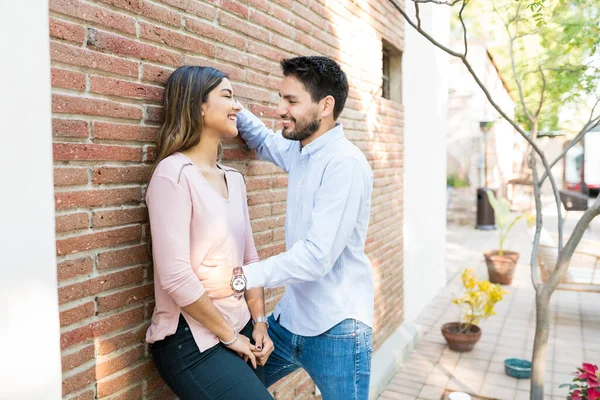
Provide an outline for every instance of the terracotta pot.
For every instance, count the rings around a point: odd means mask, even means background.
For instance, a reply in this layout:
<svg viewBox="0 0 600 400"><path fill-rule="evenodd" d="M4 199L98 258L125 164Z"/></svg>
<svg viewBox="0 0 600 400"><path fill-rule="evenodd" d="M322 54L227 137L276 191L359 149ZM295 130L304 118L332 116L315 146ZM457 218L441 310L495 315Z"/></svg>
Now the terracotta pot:
<svg viewBox="0 0 600 400"><path fill-rule="evenodd" d="M493 250L484 254L487 266L489 277L489 281L492 283L498 283L504 285L510 285L512 281L516 267L517 262L519 258L519 253L505 250L503 251L503 255L498 255L498 250Z"/></svg>
<svg viewBox="0 0 600 400"><path fill-rule="evenodd" d="M463 324L456 322L447 323L442 326L441 331L449 346L453 350L459 352L467 352L472 350L474 346L479 340L481 336L481 329L476 325L472 325L468 332L461 333L460 330Z"/></svg>

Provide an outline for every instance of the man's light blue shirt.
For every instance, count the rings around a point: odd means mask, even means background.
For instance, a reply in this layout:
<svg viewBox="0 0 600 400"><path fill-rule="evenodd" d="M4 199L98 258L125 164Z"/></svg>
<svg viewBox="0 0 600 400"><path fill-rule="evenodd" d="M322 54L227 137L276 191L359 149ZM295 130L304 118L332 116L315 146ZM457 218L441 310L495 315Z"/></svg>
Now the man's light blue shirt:
<svg viewBox="0 0 600 400"><path fill-rule="evenodd" d="M303 148L299 141L289 140L269 129L249 111L244 110L237 115L238 130L250 148L255 149L261 159L270 161L289 173L285 230L286 251L263 261L244 266L248 288L285 286L285 294L273 313L281 325L293 333L304 336L317 336L347 318L357 319L372 328L374 308L374 287L371 263L363 251L369 223L373 177L370 166L361 151L344 136L343 127L339 124Z"/></svg>

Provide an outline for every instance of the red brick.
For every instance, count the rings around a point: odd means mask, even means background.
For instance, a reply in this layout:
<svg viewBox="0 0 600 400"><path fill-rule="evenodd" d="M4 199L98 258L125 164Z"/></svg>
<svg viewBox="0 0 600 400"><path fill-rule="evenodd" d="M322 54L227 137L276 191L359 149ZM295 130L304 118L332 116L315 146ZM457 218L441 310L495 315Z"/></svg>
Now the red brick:
<svg viewBox="0 0 600 400"><path fill-rule="evenodd" d="M143 60L147 60L169 65L180 66L182 62L182 58L181 54L174 52L152 45L138 42L138 41L102 31L92 30L90 39L88 45L95 48L112 52L119 55L130 56ZM137 67L135 76L137 78Z"/></svg>
<svg viewBox="0 0 600 400"><path fill-rule="evenodd" d="M174 48L186 50L212 57L214 57L216 53L215 46L204 41L191 36L182 34L175 31L169 30L142 22L140 25L140 36L145 39L151 40L162 44L163 43Z"/></svg>
<svg viewBox="0 0 600 400"><path fill-rule="evenodd" d="M116 268L143 263L149 261L149 257L147 245L145 244L132 247L113 251L105 252L98 254L98 269Z"/></svg>
<svg viewBox="0 0 600 400"><path fill-rule="evenodd" d="M95 358L95 345L89 345L75 352L68 355L63 355L61 359L61 364L63 373L71 370L92 360Z"/></svg>
<svg viewBox="0 0 600 400"><path fill-rule="evenodd" d="M117 394L110 397L110 400L138 400L143 398L143 389L141 385L135 385L122 390Z"/></svg>
<svg viewBox="0 0 600 400"><path fill-rule="evenodd" d="M133 368L116 377L111 377L105 380L99 381L97 385L98 394L98 398L102 398L117 392L131 384L140 380L155 371L155 365L150 361Z"/></svg>
<svg viewBox="0 0 600 400"><path fill-rule="evenodd" d="M278 254L285 251L285 243L281 243L281 244L274 245L258 250L258 254L260 259L264 259Z"/></svg>
<svg viewBox="0 0 600 400"><path fill-rule="evenodd" d="M185 26L188 31L198 34L202 37L210 38L221 43L225 43L245 51L245 38L225 30L211 23L196 19L190 18L185 18Z"/></svg>
<svg viewBox="0 0 600 400"><path fill-rule="evenodd" d="M62 390L63 396L67 395L83 388L89 385L94 382L96 377L95 372L95 368L91 366L91 368L67 378L63 379L62 386Z"/></svg>
<svg viewBox="0 0 600 400"><path fill-rule="evenodd" d="M245 75L243 70L236 66L228 65L221 62L217 60L211 60L207 58L186 55L184 59L184 64L186 65L207 66L215 68L227 74L229 79L232 81L242 81Z"/></svg>
<svg viewBox="0 0 600 400"><path fill-rule="evenodd" d="M123 244L142 239L141 238L141 226L134 226L125 228L106 231L85 235L78 236L66 239L57 240L56 244L57 248L57 254L59 256L92 249L97 248L117 245L118 244Z"/></svg>
<svg viewBox="0 0 600 400"><path fill-rule="evenodd" d="M271 8L270 3L271 5L270 1L266 0L242 0L243 2L248 4L252 6L257 9L261 10L265 12L270 12Z"/></svg>
<svg viewBox="0 0 600 400"><path fill-rule="evenodd" d="M91 273L93 268L93 264L92 259L88 258L81 258L83 259L70 260L62 262L57 265L57 277L59 281L65 280L77 276Z"/></svg>
<svg viewBox="0 0 600 400"><path fill-rule="evenodd" d="M276 108L270 107L265 106L257 104L249 104L247 109L257 116L261 118L280 118L280 116Z"/></svg>
<svg viewBox="0 0 600 400"><path fill-rule="evenodd" d="M135 20L131 17L116 13L106 9L78 0L50 0L49 3L50 10L62 14L98 24L130 34L135 34L136 30L135 25Z"/></svg>
<svg viewBox="0 0 600 400"><path fill-rule="evenodd" d="M53 18L49 18L49 24L50 36L79 44L83 43L85 39L85 31L83 26L71 23Z"/></svg>
<svg viewBox="0 0 600 400"><path fill-rule="evenodd" d="M122 312L105 318L85 326L68 331L61 334L61 349L65 349L77 344L87 341L92 338L101 336L129 326L141 323L144 317L144 311L143 306L132 310Z"/></svg>
<svg viewBox="0 0 600 400"><path fill-rule="evenodd" d="M265 218L257 220L253 220L251 223L253 232L261 232L275 228L279 227L283 227L285 222L285 218L281 216L272 216L274 217Z"/></svg>
<svg viewBox="0 0 600 400"><path fill-rule="evenodd" d="M164 7L161 7L143 0L101 0L102 2L107 3L126 10L134 12L137 15L147 17L179 28L181 19L179 14Z"/></svg>
<svg viewBox="0 0 600 400"><path fill-rule="evenodd" d="M82 185L88 183L88 170L85 168L54 168L54 186L65 186Z"/></svg>
<svg viewBox="0 0 600 400"><path fill-rule="evenodd" d="M248 19L249 15L249 9L235 1L231 0L221 0L220 4L223 9L228 11L239 16L243 17L244 19Z"/></svg>
<svg viewBox="0 0 600 400"><path fill-rule="evenodd" d="M156 154L156 150L155 146L147 146L145 150L144 160L147 162L152 162L155 160Z"/></svg>
<svg viewBox="0 0 600 400"><path fill-rule="evenodd" d="M154 82L164 84L166 83L173 70L161 67L148 64L143 64L143 68L142 79L144 81Z"/></svg>
<svg viewBox="0 0 600 400"><path fill-rule="evenodd" d="M155 142L158 129L159 128L150 126L130 125L95 121L93 124L93 138L100 139L120 140L129 141L136 141Z"/></svg>
<svg viewBox="0 0 600 400"><path fill-rule="evenodd" d="M240 52L234 49L219 47L218 57L224 61L231 62L242 66L251 68L269 73L278 74L280 73L280 68L277 62L270 61L245 53ZM269 102L269 99L265 100Z"/></svg>
<svg viewBox="0 0 600 400"><path fill-rule="evenodd" d="M87 302L87 303L71 308L60 313L60 323L61 327L67 326L93 316L95 313L95 307L94 302Z"/></svg>
<svg viewBox="0 0 600 400"><path fill-rule="evenodd" d="M64 209L78 207L89 207L104 206L137 203L142 200L140 188L126 188L124 189L118 189L96 190L85 191L65 192L55 193L56 205L56 209Z"/></svg>
<svg viewBox="0 0 600 400"><path fill-rule="evenodd" d="M67 303L71 301L90 296L95 295L104 291L134 283L140 282L143 278L143 270L140 266L122 271L104 275L85 281L77 283L64 287L58 289L59 300L59 304Z"/></svg>
<svg viewBox="0 0 600 400"><path fill-rule="evenodd" d="M215 19L216 13L216 8L213 6L205 3L211 3L216 4L216 1L211 1L201 2L194 0L162 0L162 3L175 7L182 10L186 13L195 15L211 21Z"/></svg>
<svg viewBox="0 0 600 400"><path fill-rule="evenodd" d="M138 207L136 208L131 208L116 210L105 210L95 211L92 216L93 227L97 228L100 227L106 227L120 225L124 225L139 222L147 221L147 211L145 207Z"/></svg>
<svg viewBox="0 0 600 400"><path fill-rule="evenodd" d="M267 189L271 188L272 182L272 178L270 177L248 177L246 180L246 187L247 191L251 191L263 189Z"/></svg>
<svg viewBox="0 0 600 400"><path fill-rule="evenodd" d="M147 121L162 122L163 118L163 108L158 106L147 106Z"/></svg>
<svg viewBox="0 0 600 400"><path fill-rule="evenodd" d="M283 171L278 167L273 164L266 162L254 162L249 165L248 170L248 175L269 175L273 174L282 173Z"/></svg>
<svg viewBox="0 0 600 400"><path fill-rule="evenodd" d="M138 77L138 65L135 61L126 60L116 57L103 54L98 52L71 46L61 43L50 42L51 59L54 61L113 73L125 76Z"/></svg>
<svg viewBox="0 0 600 400"><path fill-rule="evenodd" d="M63 88L76 90L80 91L84 91L86 88L86 75L82 73L78 72L54 68L51 68L51 83L53 87Z"/></svg>
<svg viewBox="0 0 600 400"><path fill-rule="evenodd" d="M148 182L151 166L137 166L135 167L107 167L95 168L93 171L93 181L95 184L118 183L144 183Z"/></svg>
<svg viewBox="0 0 600 400"><path fill-rule="evenodd" d="M142 118L141 108L137 106L128 105L106 100L68 96L64 95L54 94L52 97L52 111L55 113L78 114L101 116L138 120Z"/></svg>
<svg viewBox="0 0 600 400"><path fill-rule="evenodd" d="M166 387L166 383L164 381L160 376L161 375L156 374L155 376L150 378L146 380L146 383L144 393L147 395L152 394Z"/></svg>
<svg viewBox="0 0 600 400"><path fill-rule="evenodd" d="M260 26L255 25L226 13L219 13L219 23L220 25L234 30L255 38L262 41L267 42L270 40L270 36L269 32L265 30Z"/></svg>
<svg viewBox="0 0 600 400"><path fill-rule="evenodd" d="M263 28L271 30L285 37L290 38L294 37L294 30L289 23L282 22L280 19L269 16L259 13L252 13L250 20Z"/></svg>
<svg viewBox="0 0 600 400"><path fill-rule="evenodd" d="M272 47L249 39L248 46L248 51L255 54L259 54L266 58L279 62L290 54L301 54L307 52L303 49L298 47L293 41L277 38L272 41ZM273 46L276 46L286 51L281 51ZM282 46L282 41L284 41L286 45Z"/></svg>
<svg viewBox="0 0 600 400"><path fill-rule="evenodd" d="M95 76L91 78L91 92L96 93L105 94L129 98L141 99L155 101L161 101L164 89L160 87L153 86L129 82L121 80L103 77Z"/></svg>
<svg viewBox="0 0 600 400"><path fill-rule="evenodd" d="M111 358L107 360L97 364L96 369L96 375L98 380L102 379L133 364L140 359L144 355L144 351L143 346L139 346L119 355Z"/></svg>
<svg viewBox="0 0 600 400"><path fill-rule="evenodd" d="M100 313L123 307L133 303L139 302L149 297L153 296L154 292L152 283L144 286L136 288L124 290L110 295L101 296L97 299L98 303L98 312Z"/></svg>
<svg viewBox="0 0 600 400"><path fill-rule="evenodd" d="M283 190L276 191L271 191L255 193L248 193L248 206L256 205L260 204L273 203L285 200L286 196L286 192Z"/></svg>
<svg viewBox="0 0 600 400"><path fill-rule="evenodd" d="M54 118L52 121L52 132L54 136L66 137L70 137L87 138L89 135L89 125L87 121L78 120L58 119Z"/></svg>
<svg viewBox="0 0 600 400"><path fill-rule="evenodd" d="M271 215L271 204L259 204L261 205L257 205L249 207L249 213L251 220L253 220L257 218L260 218Z"/></svg>
<svg viewBox="0 0 600 400"><path fill-rule="evenodd" d="M147 398L150 400L176 400L179 398L167 387L164 388L164 389L156 393L149 397Z"/></svg>
<svg viewBox="0 0 600 400"><path fill-rule="evenodd" d="M56 233L64 232L81 229L85 229L89 227L89 217L87 213L74 213L76 214L71 214L56 216L55 221Z"/></svg>
<svg viewBox="0 0 600 400"><path fill-rule="evenodd" d="M94 400L96 399L95 394L93 390L89 390L79 394L74 397L71 397L70 400Z"/></svg>
<svg viewBox="0 0 600 400"><path fill-rule="evenodd" d="M109 354L117 350L131 345L137 343L142 344L145 342L145 338L147 327L145 324L143 327L135 329L131 329L125 332L109 338L98 338L98 355L104 355Z"/></svg>
<svg viewBox="0 0 600 400"><path fill-rule="evenodd" d="M131 147L111 145L89 144L67 143L53 143L54 160L59 161L93 161L100 160L123 161L142 161L142 147Z"/></svg>

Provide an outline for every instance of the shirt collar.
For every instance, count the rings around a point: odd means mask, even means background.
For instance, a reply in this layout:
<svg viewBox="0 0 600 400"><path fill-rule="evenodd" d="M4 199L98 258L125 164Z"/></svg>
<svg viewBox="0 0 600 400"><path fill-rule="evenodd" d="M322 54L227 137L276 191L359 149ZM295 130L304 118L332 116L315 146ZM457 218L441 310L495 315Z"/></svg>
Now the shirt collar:
<svg viewBox="0 0 600 400"><path fill-rule="evenodd" d="M306 146L302 147L300 143L300 150L302 155L308 154L309 155L313 155L337 140L344 137L343 127L341 123L336 123L334 127L310 143Z"/></svg>

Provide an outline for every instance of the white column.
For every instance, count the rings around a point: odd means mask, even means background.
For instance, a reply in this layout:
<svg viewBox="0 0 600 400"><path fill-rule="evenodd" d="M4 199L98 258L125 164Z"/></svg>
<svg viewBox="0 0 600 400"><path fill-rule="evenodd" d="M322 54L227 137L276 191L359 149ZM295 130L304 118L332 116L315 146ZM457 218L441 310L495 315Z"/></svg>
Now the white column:
<svg viewBox="0 0 600 400"><path fill-rule="evenodd" d="M429 302L446 283L445 265L446 189L446 139L448 123L448 77L449 61L447 55L435 47L407 24L405 36L405 50L403 58L405 126L404 133L405 146L404 153L404 322L412 322ZM423 28L443 44L449 41L449 19L448 8L424 4L419 8ZM414 2L406 1L408 15L414 15Z"/></svg>
<svg viewBox="0 0 600 400"><path fill-rule="evenodd" d="M61 399L60 337L55 252L50 75L48 18L48 2L43 0L0 1L0 145L0 395L0 399Z"/></svg>

